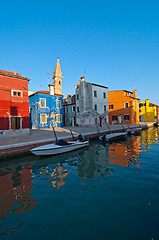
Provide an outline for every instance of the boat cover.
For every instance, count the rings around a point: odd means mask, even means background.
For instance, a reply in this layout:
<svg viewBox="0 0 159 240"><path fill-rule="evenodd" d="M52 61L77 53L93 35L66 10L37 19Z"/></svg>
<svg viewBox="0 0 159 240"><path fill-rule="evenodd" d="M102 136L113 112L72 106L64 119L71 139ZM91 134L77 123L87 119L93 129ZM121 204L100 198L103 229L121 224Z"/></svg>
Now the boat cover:
<svg viewBox="0 0 159 240"><path fill-rule="evenodd" d="M59 145L62 146L67 145L71 145L71 143L69 143L66 141L62 139L61 139L55 143L55 145Z"/></svg>

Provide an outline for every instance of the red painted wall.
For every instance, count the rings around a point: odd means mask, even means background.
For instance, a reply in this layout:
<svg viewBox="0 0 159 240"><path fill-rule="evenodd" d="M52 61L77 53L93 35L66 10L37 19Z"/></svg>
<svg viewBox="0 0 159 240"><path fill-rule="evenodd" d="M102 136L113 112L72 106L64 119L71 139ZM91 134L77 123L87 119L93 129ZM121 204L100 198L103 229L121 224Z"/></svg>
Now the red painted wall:
<svg viewBox="0 0 159 240"><path fill-rule="evenodd" d="M17 116L22 117L22 129L25 128L29 128L29 107L28 88L28 80L20 79L12 77L4 76L0 75L0 130L8 130L9 128L9 117L12 116ZM22 91L22 97L14 96L12 96L11 91L13 90Z"/></svg>

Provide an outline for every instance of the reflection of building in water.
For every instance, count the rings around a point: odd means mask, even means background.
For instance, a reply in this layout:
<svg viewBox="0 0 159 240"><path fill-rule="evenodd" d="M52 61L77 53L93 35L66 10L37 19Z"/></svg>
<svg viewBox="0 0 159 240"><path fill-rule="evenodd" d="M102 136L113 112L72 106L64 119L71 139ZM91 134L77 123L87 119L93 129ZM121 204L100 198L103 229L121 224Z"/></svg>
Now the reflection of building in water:
<svg viewBox="0 0 159 240"><path fill-rule="evenodd" d="M128 141L118 142L114 143L109 145L110 163L111 164L115 165L119 165L123 167L127 167L131 165L135 165L138 168L141 161L139 161L136 159L140 156L141 150L140 144L141 146L140 140L140 136L132 136L132 137L127 140Z"/></svg>
<svg viewBox="0 0 159 240"><path fill-rule="evenodd" d="M50 175L51 179L52 186L55 188L59 188L65 184L66 183L62 180L68 175L68 173L67 169L64 169L62 165L59 165L58 167L54 169Z"/></svg>
<svg viewBox="0 0 159 240"><path fill-rule="evenodd" d="M99 143L97 144L90 145L88 150L87 151L83 151L81 155L80 153L80 161L78 164L78 176L83 177L84 181L85 181L90 178L106 177L112 174L112 172L109 166L108 161L109 157L108 156L108 151L106 147Z"/></svg>
<svg viewBox="0 0 159 240"><path fill-rule="evenodd" d="M32 180L31 165L27 165L22 167L18 167L15 169L4 169L0 171L0 190L1 188L0 197L0 203L1 209L0 214L0 218L4 218L6 215L10 213L19 214L29 211L31 208L37 204L36 200L30 195L30 192L33 187ZM19 205L14 208L13 210L13 207L17 204Z"/></svg>
<svg viewBox="0 0 159 240"><path fill-rule="evenodd" d="M159 136L158 131L158 129L154 127L155 128L150 128L146 131L142 131L142 136L141 134L142 140L142 146L144 149L145 152L147 150L145 149L150 149L152 144L154 144L158 143L158 134Z"/></svg>

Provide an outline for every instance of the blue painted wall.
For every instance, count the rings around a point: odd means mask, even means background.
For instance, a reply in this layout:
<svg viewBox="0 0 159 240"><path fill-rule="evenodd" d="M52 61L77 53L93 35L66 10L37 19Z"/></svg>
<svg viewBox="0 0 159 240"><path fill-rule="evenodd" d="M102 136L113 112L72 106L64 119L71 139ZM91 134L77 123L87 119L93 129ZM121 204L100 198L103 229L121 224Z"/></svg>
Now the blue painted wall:
<svg viewBox="0 0 159 240"><path fill-rule="evenodd" d="M52 128L52 126L57 127L63 127L63 97L61 96L50 95L37 93L30 96L29 97L30 116L30 128L36 128L43 129ZM40 107L40 98L46 99L46 107ZM42 123L41 120L41 114L46 114L47 121L46 123ZM57 108L57 100L60 100L61 104L61 108ZM57 115L60 114L61 114L61 122L58 122L57 119Z"/></svg>

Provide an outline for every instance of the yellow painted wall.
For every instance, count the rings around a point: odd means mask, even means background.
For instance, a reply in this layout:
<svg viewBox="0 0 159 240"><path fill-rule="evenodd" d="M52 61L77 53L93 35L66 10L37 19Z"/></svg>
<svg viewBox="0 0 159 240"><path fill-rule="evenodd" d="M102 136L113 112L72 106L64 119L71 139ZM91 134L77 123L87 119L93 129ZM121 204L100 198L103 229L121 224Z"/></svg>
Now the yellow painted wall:
<svg viewBox="0 0 159 240"><path fill-rule="evenodd" d="M145 99L147 100L143 100L141 103L140 112L141 120L145 121L146 122L150 122L157 121L157 110L156 106L149 106L150 104L149 99Z"/></svg>

